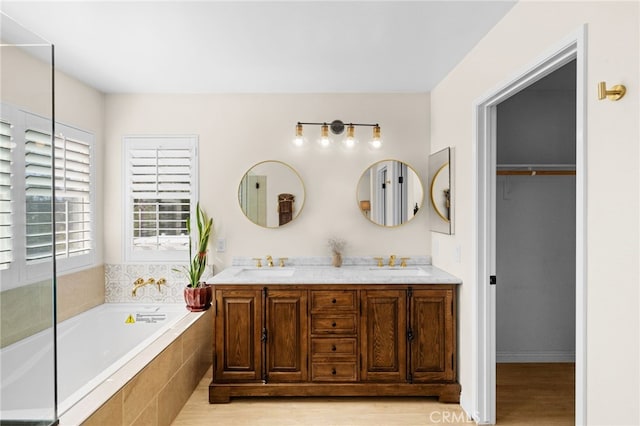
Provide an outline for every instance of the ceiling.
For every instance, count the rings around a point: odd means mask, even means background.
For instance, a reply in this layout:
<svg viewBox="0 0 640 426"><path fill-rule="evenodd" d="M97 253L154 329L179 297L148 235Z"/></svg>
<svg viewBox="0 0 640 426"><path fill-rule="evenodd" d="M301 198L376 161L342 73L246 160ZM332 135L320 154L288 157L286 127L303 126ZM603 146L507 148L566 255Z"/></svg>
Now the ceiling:
<svg viewBox="0 0 640 426"><path fill-rule="evenodd" d="M250 1L14 1L0 0L0 9L19 23L55 45L56 68L106 93L340 93L369 92L426 92L432 89L514 5L516 1ZM11 36L3 29L3 38Z"/></svg>

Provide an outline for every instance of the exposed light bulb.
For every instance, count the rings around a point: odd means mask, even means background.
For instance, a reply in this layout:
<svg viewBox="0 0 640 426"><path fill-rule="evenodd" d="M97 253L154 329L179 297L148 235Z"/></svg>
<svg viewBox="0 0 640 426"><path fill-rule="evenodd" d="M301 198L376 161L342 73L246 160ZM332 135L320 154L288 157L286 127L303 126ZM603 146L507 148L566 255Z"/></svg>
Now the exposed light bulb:
<svg viewBox="0 0 640 426"><path fill-rule="evenodd" d="M327 124L323 124L321 128L321 136L319 140L319 144L324 148L328 148L331 144L331 140L329 137L328 130L328 126Z"/></svg>
<svg viewBox="0 0 640 426"><path fill-rule="evenodd" d="M353 149L357 143L358 142L354 135L355 127L351 124L349 124L347 128L347 133L346 137L343 141L343 145L348 149Z"/></svg>
<svg viewBox="0 0 640 426"><path fill-rule="evenodd" d="M303 128L302 124L298 123L296 126L296 133L294 138L292 142L294 146L298 147L302 147L307 144L306 143L306 138L304 138L303 133Z"/></svg>
<svg viewBox="0 0 640 426"><path fill-rule="evenodd" d="M380 127L376 124L373 129L373 135L372 139L369 143L371 149L380 149L382 145L382 141L380 131Z"/></svg>

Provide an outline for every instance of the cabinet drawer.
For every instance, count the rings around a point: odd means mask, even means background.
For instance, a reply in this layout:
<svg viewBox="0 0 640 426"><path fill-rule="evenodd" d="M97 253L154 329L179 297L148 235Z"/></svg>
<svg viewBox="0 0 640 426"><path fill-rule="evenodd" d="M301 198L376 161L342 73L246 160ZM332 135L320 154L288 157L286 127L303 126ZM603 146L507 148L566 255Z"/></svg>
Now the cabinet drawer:
<svg viewBox="0 0 640 426"><path fill-rule="evenodd" d="M311 330L312 334L356 334L356 325L357 323L355 314L335 314L331 315L317 314L313 314L311 320Z"/></svg>
<svg viewBox="0 0 640 426"><path fill-rule="evenodd" d="M331 381L350 382L357 381L357 367L355 362L336 362L334 363L312 363L311 374L312 374L311 381Z"/></svg>
<svg viewBox="0 0 640 426"><path fill-rule="evenodd" d="M316 290L311 292L311 311L355 311L357 308L357 299L355 290Z"/></svg>
<svg viewBox="0 0 640 426"><path fill-rule="evenodd" d="M313 338L311 341L311 353L312 357L356 357L357 341L355 338Z"/></svg>

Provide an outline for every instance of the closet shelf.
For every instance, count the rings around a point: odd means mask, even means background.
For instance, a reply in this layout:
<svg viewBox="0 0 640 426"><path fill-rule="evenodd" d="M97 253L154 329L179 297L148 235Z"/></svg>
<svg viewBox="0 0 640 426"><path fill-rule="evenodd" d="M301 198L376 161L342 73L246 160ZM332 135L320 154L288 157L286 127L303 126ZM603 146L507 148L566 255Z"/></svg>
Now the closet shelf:
<svg viewBox="0 0 640 426"><path fill-rule="evenodd" d="M576 175L575 165L569 164L497 164L497 175L508 175L531 176L551 176L556 175L560 176L563 175L567 176L572 175Z"/></svg>

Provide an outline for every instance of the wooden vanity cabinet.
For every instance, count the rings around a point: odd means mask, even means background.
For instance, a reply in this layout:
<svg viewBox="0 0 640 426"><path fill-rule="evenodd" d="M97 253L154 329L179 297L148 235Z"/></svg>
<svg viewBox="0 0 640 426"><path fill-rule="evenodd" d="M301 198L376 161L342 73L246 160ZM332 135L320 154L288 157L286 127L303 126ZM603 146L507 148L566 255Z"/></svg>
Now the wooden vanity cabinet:
<svg viewBox="0 0 640 426"><path fill-rule="evenodd" d="M337 382L350 383L358 381L358 301L358 290L347 289L321 290L314 289L309 291L311 299L311 312L310 316L311 330L310 338L311 344L310 358L311 366L310 382Z"/></svg>
<svg viewBox="0 0 640 426"><path fill-rule="evenodd" d="M410 328L408 341L410 346L409 357L410 369L410 380L415 383L425 383L437 381L456 381L455 360L455 323L454 290L432 290L413 290L410 298L409 315Z"/></svg>
<svg viewBox="0 0 640 426"><path fill-rule="evenodd" d="M262 298L262 293L260 289L242 288L237 289L233 288L219 289L215 290L215 302L216 314L214 330L216 342L214 354L214 381L234 383L249 382L260 382L262 378L262 323L263 319Z"/></svg>
<svg viewBox="0 0 640 426"><path fill-rule="evenodd" d="M406 305L407 299L406 290L366 290L361 292L362 313L361 318L361 346L362 354L361 377L363 381L396 382L407 382L407 310Z"/></svg>
<svg viewBox="0 0 640 426"><path fill-rule="evenodd" d="M266 327L264 334L265 339L266 375L263 379L270 382L303 382L307 380L307 292L303 290L264 290L266 303L265 321Z"/></svg>
<svg viewBox="0 0 640 426"><path fill-rule="evenodd" d="M344 284L270 285L225 284L214 285L215 303L214 373L209 392L209 402L214 403L229 402L232 396L437 396L443 402L459 402L460 387L456 380L456 336L455 285Z"/></svg>

